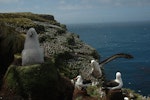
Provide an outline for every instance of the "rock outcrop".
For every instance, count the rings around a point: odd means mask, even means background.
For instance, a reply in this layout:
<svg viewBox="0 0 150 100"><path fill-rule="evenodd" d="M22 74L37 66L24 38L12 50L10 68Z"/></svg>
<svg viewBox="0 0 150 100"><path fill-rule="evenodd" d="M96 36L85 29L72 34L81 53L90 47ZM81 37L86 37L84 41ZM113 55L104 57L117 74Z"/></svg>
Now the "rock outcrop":
<svg viewBox="0 0 150 100"><path fill-rule="evenodd" d="M24 99L29 100L27 99L36 100L50 99L55 100L71 100L73 95L74 87L71 83L70 80L68 80L65 78L59 75L57 69L52 62L49 61L42 64L37 64L26 66L19 66L11 65L8 69L6 74L5 75L2 88L0 93L1 97L5 100L19 100Z"/></svg>
<svg viewBox="0 0 150 100"><path fill-rule="evenodd" d="M90 64L90 59L99 59L99 55L95 49L86 44L80 40L78 35L68 32L66 26L61 24L56 21L52 15L44 15L29 13L0 13L0 20L2 25L0 29L1 29L0 34L0 49L0 56L1 54L0 62L1 60L0 67L0 71L2 72L0 80L2 84L1 85L0 97L4 99L12 100L16 99L17 100L23 99L42 100L46 98L54 100L71 100L72 98L74 87L71 83L69 79L75 77L80 73L87 76L88 72L86 73L82 70L87 70ZM39 35L40 47L44 48L44 52L45 62L42 64L35 64L27 66L21 66L21 57L18 57L23 49L26 31L33 26ZM5 73L5 78L4 76Z"/></svg>
<svg viewBox="0 0 150 100"><path fill-rule="evenodd" d="M71 83L69 79L76 77L80 73L84 79L95 79L89 75L89 70L91 69L90 62L92 59L99 60L100 56L95 49L81 41L78 35L73 33L68 32L66 25L61 24L55 20L53 16L51 15L35 14L27 12L28 13L0 13L0 88L0 99L5 100L71 100L73 95L74 87ZM40 64L36 64L25 66L21 66L21 62L22 60L20 55L24 45L26 31L33 26L37 32L39 36L40 45L44 50L44 63ZM92 96L96 95L92 100L97 100L100 96L96 88L91 88L89 94L83 97L83 100L90 98L92 92ZM124 89L123 93L130 94L130 91L125 91ZM132 92L134 98L138 98L138 95L134 96L134 93ZM124 95L128 97L130 95Z"/></svg>

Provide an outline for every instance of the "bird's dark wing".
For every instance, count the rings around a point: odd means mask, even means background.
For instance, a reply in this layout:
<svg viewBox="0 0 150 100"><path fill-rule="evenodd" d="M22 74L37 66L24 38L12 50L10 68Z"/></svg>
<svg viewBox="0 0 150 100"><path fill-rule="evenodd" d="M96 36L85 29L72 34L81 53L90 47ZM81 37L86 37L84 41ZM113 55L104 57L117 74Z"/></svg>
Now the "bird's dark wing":
<svg viewBox="0 0 150 100"><path fill-rule="evenodd" d="M112 56L106 59L99 63L101 66L102 66L107 63L117 58L124 58L129 59L133 58L133 56L129 54L121 53L113 55Z"/></svg>
<svg viewBox="0 0 150 100"><path fill-rule="evenodd" d="M106 83L106 87L115 87L119 85L119 83L118 83L113 80L111 81L110 81Z"/></svg>
<svg viewBox="0 0 150 100"><path fill-rule="evenodd" d="M93 82L90 80L83 80L83 84L89 84Z"/></svg>

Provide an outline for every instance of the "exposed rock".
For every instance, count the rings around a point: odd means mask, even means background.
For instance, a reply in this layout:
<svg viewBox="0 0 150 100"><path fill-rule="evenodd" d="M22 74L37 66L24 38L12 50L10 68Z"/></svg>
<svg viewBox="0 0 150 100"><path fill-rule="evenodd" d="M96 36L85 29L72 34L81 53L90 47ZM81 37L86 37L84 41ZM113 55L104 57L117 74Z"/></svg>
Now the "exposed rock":
<svg viewBox="0 0 150 100"><path fill-rule="evenodd" d="M39 14L39 16L47 20L54 20L54 16L50 15L43 14Z"/></svg>

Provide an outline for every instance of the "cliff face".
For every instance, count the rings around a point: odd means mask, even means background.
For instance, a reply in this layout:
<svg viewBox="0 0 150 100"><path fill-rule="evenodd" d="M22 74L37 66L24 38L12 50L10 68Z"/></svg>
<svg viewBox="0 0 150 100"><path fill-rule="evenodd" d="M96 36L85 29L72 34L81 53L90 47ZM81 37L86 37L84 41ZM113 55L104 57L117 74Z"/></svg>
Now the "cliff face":
<svg viewBox="0 0 150 100"><path fill-rule="evenodd" d="M37 96L40 99L49 94L47 93L52 93L52 95L46 98L52 98L57 99L64 98L64 100L70 100L73 93L73 87L70 83L65 77L70 78L75 78L78 74L82 74L86 78L88 78L88 71L87 71L90 67L90 60L95 59L99 59L99 55L95 49L84 43L80 40L78 35L68 32L66 26L61 24L56 21L52 15L44 15L29 13L0 13L0 25L1 23L0 30L0 81L1 89L0 94L4 99L5 97L12 98L31 98L37 100ZM34 27L39 35L40 46L44 48L45 63L41 65L21 66L21 59L20 54L23 49L26 32L30 27ZM40 93L45 90L47 94ZM65 91L67 87L68 91ZM60 98L54 98L58 96ZM67 93L67 95L63 93ZM18 56L13 56L16 55Z"/></svg>
<svg viewBox="0 0 150 100"><path fill-rule="evenodd" d="M91 59L99 59L99 56L95 49L84 43L79 39L79 36L73 33L68 32L65 25L63 25L57 22L52 15L43 15L28 13L3 13L1 14L0 14L1 30L0 35L1 33L1 42L0 47L2 48L0 54L3 55L1 58L4 58L6 54L13 55L16 53L21 53L21 52L23 48L26 31L31 27L34 27L39 35L39 40L41 44L45 51L45 57L46 57L53 60L57 66L58 67L62 70L62 73L70 77L73 77L78 74L79 69L80 69L88 64ZM72 68L74 70L73 74L68 75L68 71L67 73L63 73L63 69L66 72L66 70L71 70L72 72ZM11 57L12 59L9 61L12 62L14 57ZM1 63L0 68L2 68L3 64L2 65ZM7 68L10 63L6 66Z"/></svg>
<svg viewBox="0 0 150 100"><path fill-rule="evenodd" d="M89 75L89 70L91 69L90 62L93 59L99 60L100 56L95 49L81 41L78 35L68 32L66 26L57 22L52 15L45 15L29 13L0 13L0 88L0 98L7 100L20 100L24 99L35 100L41 100L45 99L54 100L71 100L73 95L74 87L71 83L69 79L76 77L80 73L84 79L95 79ZM37 64L26 66L21 66L21 57L20 55L23 49L26 35L26 31L33 26L37 32L39 36L40 46L44 48L44 56L45 62L42 64ZM97 98L92 99L96 100L100 97L99 92L97 95L97 88L91 88L90 86L88 91L91 96L86 98L91 98L96 95ZM130 90L124 90L124 94L128 96L132 95L132 98L136 98L138 100L138 95L134 95L134 92L131 93ZM83 100L87 99L83 97ZM105 98L101 100L106 100Z"/></svg>

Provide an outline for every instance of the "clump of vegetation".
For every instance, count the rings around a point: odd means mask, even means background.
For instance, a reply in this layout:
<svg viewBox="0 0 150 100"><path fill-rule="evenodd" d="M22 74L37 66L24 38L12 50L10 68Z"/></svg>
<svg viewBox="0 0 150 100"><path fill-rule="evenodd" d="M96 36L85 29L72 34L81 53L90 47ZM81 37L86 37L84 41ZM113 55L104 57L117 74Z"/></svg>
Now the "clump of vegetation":
<svg viewBox="0 0 150 100"><path fill-rule="evenodd" d="M21 50L22 52L24 46L25 36L23 34L16 31L15 32L15 28L8 26L4 23L0 23L0 49L1 47L0 52L0 87L2 82L1 80L2 80L5 73L9 65L13 62L14 58L14 54L17 53L21 53Z"/></svg>
<svg viewBox="0 0 150 100"><path fill-rule="evenodd" d="M10 50L13 54L17 53L20 53L22 51L24 44L25 38L24 34L22 34L20 33L14 30L16 29L9 26L7 26L3 23L0 23L0 36L1 40L0 43L0 47L4 49L1 49L0 52L1 53L7 52L10 53Z"/></svg>
<svg viewBox="0 0 150 100"><path fill-rule="evenodd" d="M66 30L57 28L58 29L56 29L58 34L62 34L66 32Z"/></svg>
<svg viewBox="0 0 150 100"><path fill-rule="evenodd" d="M101 96L99 92L98 91L98 87L96 86L89 86L87 89L87 94L91 96L91 97L95 97L100 99Z"/></svg>
<svg viewBox="0 0 150 100"><path fill-rule="evenodd" d="M40 25L36 24L38 25L33 26L38 34L43 34L45 31L45 27L41 25Z"/></svg>
<svg viewBox="0 0 150 100"><path fill-rule="evenodd" d="M40 17L38 14L34 14L29 12L23 12L21 13L2 13L0 14L0 18L25 18L30 19L36 21L40 21L45 22L49 20L42 18L44 17Z"/></svg>
<svg viewBox="0 0 150 100"><path fill-rule="evenodd" d="M9 24L13 24L17 26L18 25L23 26L21 27L25 27L29 26L28 27L36 25L32 22L34 21L49 22L51 24L60 26L60 23L56 22L58 21L55 21L53 16L51 15L45 15L35 14L28 12L24 12L22 13L0 13L0 22L2 20ZM46 19L48 18L43 16L50 16L53 18Z"/></svg>
<svg viewBox="0 0 150 100"><path fill-rule="evenodd" d="M67 44L71 45L75 45L75 41L74 36L71 35L66 39L67 43Z"/></svg>
<svg viewBox="0 0 150 100"><path fill-rule="evenodd" d="M145 99L143 97L143 96L137 93L133 90L125 88L121 90L124 92L122 93L126 95L124 96L134 100L135 100L150 100L145 98Z"/></svg>
<svg viewBox="0 0 150 100"><path fill-rule="evenodd" d="M99 56L97 51L95 50L94 49L91 55L92 56L94 57L92 58L99 59L100 59L100 56Z"/></svg>
<svg viewBox="0 0 150 100"><path fill-rule="evenodd" d="M71 59L73 56L69 53L71 52L66 51L65 52L57 54L56 56L55 54L55 62L56 66L62 65L64 63L69 59Z"/></svg>
<svg viewBox="0 0 150 100"><path fill-rule="evenodd" d="M33 23L34 22L30 19L24 18L2 18L0 19L1 23L2 21L12 26L18 27L25 28L25 29L31 27L33 27L37 24Z"/></svg>
<svg viewBox="0 0 150 100"><path fill-rule="evenodd" d="M8 96L9 97L11 98L7 100L29 100L27 99L38 100L46 99L59 100L61 99L66 100L71 100L72 96L72 93L74 88L70 81L70 80L67 79L63 77L61 77L57 70L57 68L53 62L49 60L50 61L45 61L44 63L40 64L36 64L25 66L21 66L11 65L8 69L6 75L5 73L3 88L1 92L0 90L0 94L5 100ZM14 98L18 97L21 96L21 98L20 99L16 99Z"/></svg>
<svg viewBox="0 0 150 100"><path fill-rule="evenodd" d="M67 29L66 25L62 24L60 24L60 27L66 30L67 30Z"/></svg>
<svg viewBox="0 0 150 100"><path fill-rule="evenodd" d="M56 68L53 63L49 62L45 62L44 64L38 64L27 66L16 66L14 65L10 66L6 74L4 80L5 78L5 85L10 89L16 93L16 95L20 95L24 98L28 98L30 95L34 97L36 94L36 96L40 95L41 91L44 91L42 92L43 94L41 95L45 95L46 93L51 93L51 91L53 91L48 89L56 89L58 88L53 88L53 84L55 84L57 87L59 83L58 80L59 77ZM47 87L47 91L46 89ZM50 94L46 94L48 95ZM56 90L53 90L54 91Z"/></svg>

